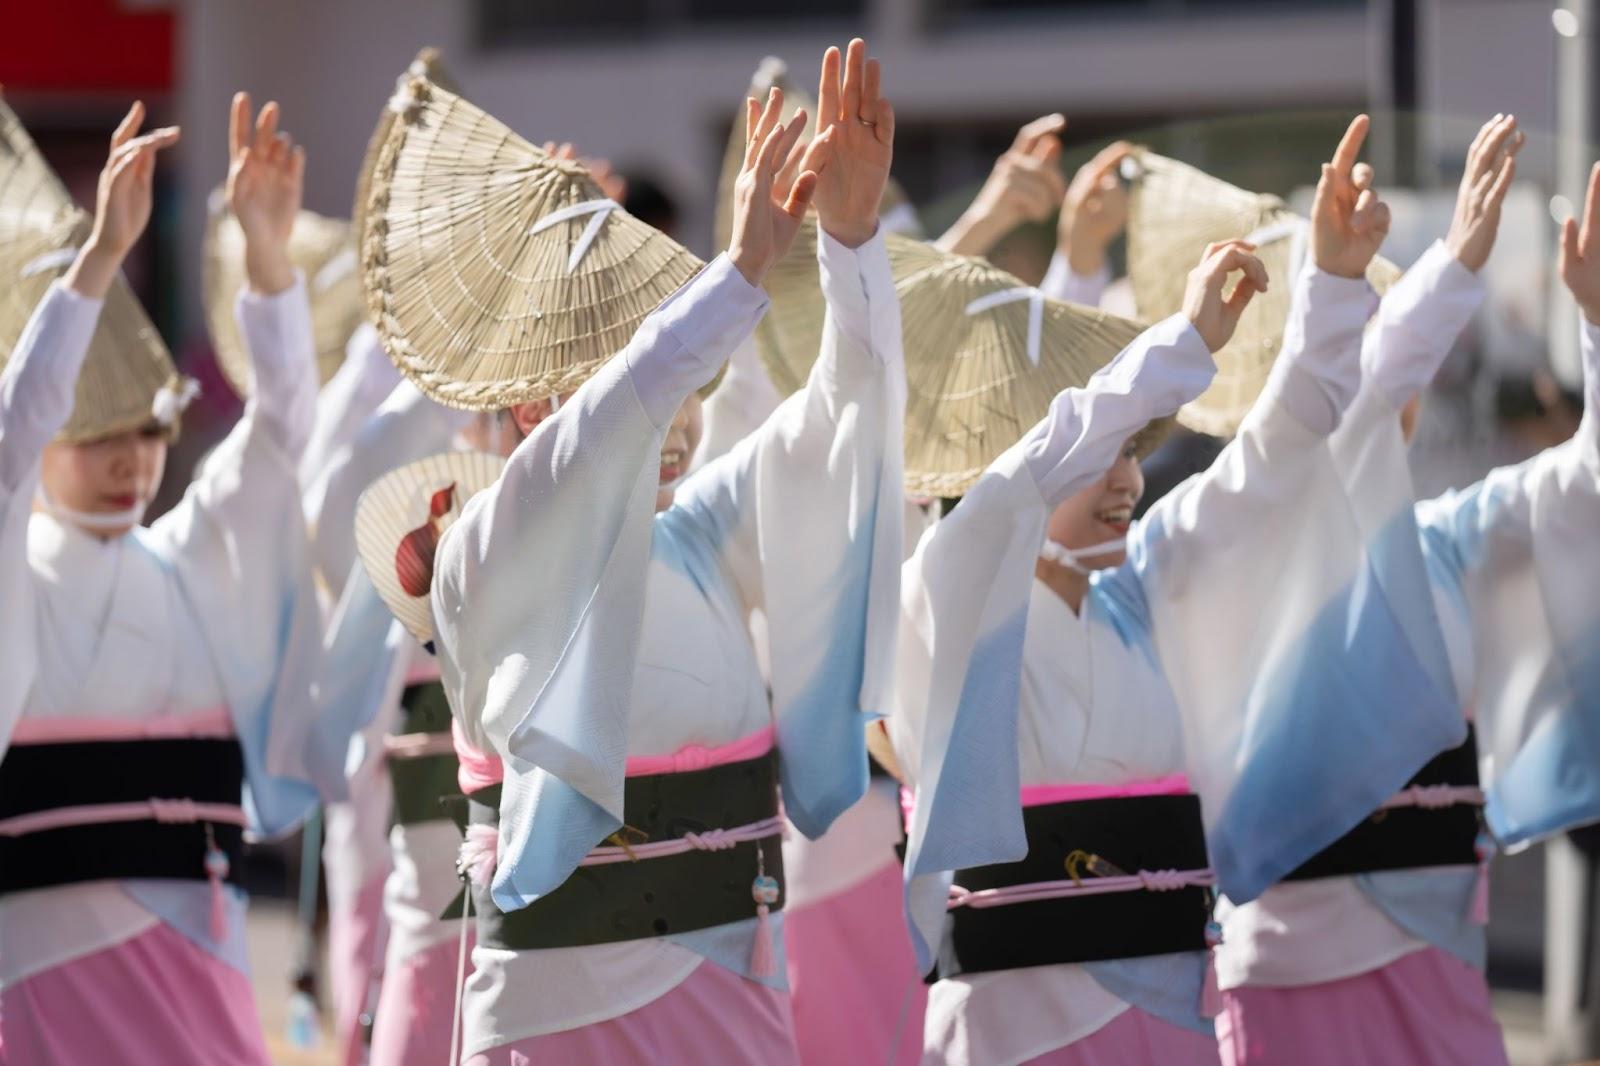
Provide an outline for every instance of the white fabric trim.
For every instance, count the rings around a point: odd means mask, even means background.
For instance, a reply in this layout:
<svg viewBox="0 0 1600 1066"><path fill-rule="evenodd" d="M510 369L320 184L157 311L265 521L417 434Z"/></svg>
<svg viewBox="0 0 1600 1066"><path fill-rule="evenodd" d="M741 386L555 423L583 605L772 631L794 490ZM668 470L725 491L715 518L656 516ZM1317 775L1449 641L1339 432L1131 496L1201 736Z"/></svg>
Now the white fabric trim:
<svg viewBox="0 0 1600 1066"><path fill-rule="evenodd" d="M1081 574L1088 575L1092 570L1082 564L1082 560L1105 555L1114 552L1126 552L1126 538L1121 538L1078 549L1072 549L1052 540L1045 540L1038 554L1041 559L1058 564Z"/></svg>
<svg viewBox="0 0 1600 1066"><path fill-rule="evenodd" d="M69 247L49 251L33 258L22 267L19 277L26 278L70 265L78 256L78 249Z"/></svg>
<svg viewBox="0 0 1600 1066"><path fill-rule="evenodd" d="M1042 318L1045 296L1038 288L1023 286L995 291L971 301L965 309L965 314L971 316L1023 299L1029 300L1029 321L1027 345L1027 355L1032 365L1036 367L1040 364L1040 352L1042 332Z"/></svg>
<svg viewBox="0 0 1600 1066"><path fill-rule="evenodd" d="M621 205L608 197L573 204L544 216L529 229L528 235L535 235L560 223L588 215L592 216L571 251L567 265L567 273L571 274L590 248L605 220L613 210L619 210Z"/></svg>

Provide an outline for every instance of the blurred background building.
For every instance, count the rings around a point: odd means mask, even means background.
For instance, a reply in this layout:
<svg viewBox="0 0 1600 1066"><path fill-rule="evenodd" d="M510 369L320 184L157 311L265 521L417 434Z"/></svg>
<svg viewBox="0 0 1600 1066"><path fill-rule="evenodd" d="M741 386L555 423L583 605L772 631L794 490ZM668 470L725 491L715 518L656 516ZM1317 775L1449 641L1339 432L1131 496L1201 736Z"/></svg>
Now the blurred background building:
<svg viewBox="0 0 1600 1066"><path fill-rule="evenodd" d="M182 362L208 389L166 492L175 497L194 455L233 418L238 406L213 368L199 310L199 252L207 192L225 176L227 100L239 88L282 103L285 125L308 150L307 207L347 217L359 161L380 109L419 46L436 44L465 95L534 141L567 140L657 187L676 212L678 237L699 253L710 253L715 172L745 86L763 55L784 56L805 83L823 47L861 33L881 60L898 117L895 171L933 235L954 220L1022 122L1053 110L1068 115L1066 172L1112 137L1134 138L1246 187L1291 196L1310 179L1353 111L1374 113L1373 161L1397 219L1386 255L1406 265L1445 229L1466 146L1481 121L1495 112L1515 113L1530 137L1491 272L1492 302L1441 376L1415 456L1420 488L1432 493L1543 446L1551 434L1549 409L1578 384L1574 319L1552 282L1555 230L1596 156L1592 56L1600 9L1587 0L1009 0L11 0L0 8L0 84L44 150L87 205L109 132L134 96L147 100L154 124L181 123L183 142L163 159L157 222L128 271ZM1595 840L1560 843L1551 863L1567 872L1546 887L1544 848L1498 863L1490 977L1500 988L1538 994L1546 987L1546 893L1571 916L1589 914L1590 929L1557 934L1548 1024L1530 1007L1535 1042L1518 1057L1541 1062L1537 1040L1600 1055L1600 1019L1564 1007L1600 996L1595 947ZM995 255L1031 281L1041 275L1053 236L1043 225L1014 235Z"/></svg>

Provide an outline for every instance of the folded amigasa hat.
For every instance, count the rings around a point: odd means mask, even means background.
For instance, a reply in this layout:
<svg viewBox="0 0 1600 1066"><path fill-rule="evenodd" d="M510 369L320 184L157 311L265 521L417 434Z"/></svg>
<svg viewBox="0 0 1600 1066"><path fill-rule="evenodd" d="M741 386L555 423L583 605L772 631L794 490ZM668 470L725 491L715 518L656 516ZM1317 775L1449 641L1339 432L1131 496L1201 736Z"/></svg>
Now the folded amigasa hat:
<svg viewBox="0 0 1600 1066"><path fill-rule="evenodd" d="M630 215L602 192L581 164L555 158L523 139L489 114L422 78L413 78L389 103L395 113L375 165L363 222L360 263L369 312L395 365L427 395L443 405L470 410L494 410L574 390L628 343L643 320L702 267L701 261L672 239Z"/></svg>
<svg viewBox="0 0 1600 1066"><path fill-rule="evenodd" d="M1128 272L1140 318L1154 322L1181 309L1188 274L1210 243L1241 238L1254 244L1272 283L1268 292L1256 296L1247 307L1230 342L1215 354L1217 373L1211 387L1179 411L1178 421L1192 430L1222 437L1232 436L1262 390L1281 346L1296 276L1309 253L1309 221L1291 211L1275 196L1248 192L1183 163L1140 148L1123 165L1129 179ZM1381 293L1401 275L1398 267L1376 256L1367 270L1368 281Z"/></svg>
<svg viewBox="0 0 1600 1066"><path fill-rule="evenodd" d="M349 338L365 318L365 305L358 275L356 250L351 223L302 210L297 217L289 241L290 263L303 274L309 298L319 378L324 384L341 366ZM202 296L207 323L220 367L229 383L241 398L250 395L252 378L249 356L235 318L236 299L246 286L244 232L226 207L223 190L218 188L210 198L202 264Z"/></svg>
<svg viewBox="0 0 1600 1066"><path fill-rule="evenodd" d="M427 645L434 637L430 593L437 547L444 532L459 516L470 498L496 481L506 460L483 452L457 451L434 455L389 472L369 486L358 500L354 528L359 557L379 596L417 641Z"/></svg>
<svg viewBox="0 0 1600 1066"><path fill-rule="evenodd" d="M1082 385L1141 332L1141 324L1094 309L1051 299L983 259L947 253L922 242L898 239L890 241L890 260L900 301L907 380L905 459L906 490L913 495L952 497L963 495L993 461L1046 415L1050 404L1063 389ZM1138 436L1141 455L1153 450L1171 423L1163 418Z"/></svg>
<svg viewBox="0 0 1600 1066"><path fill-rule="evenodd" d="M53 281L67 271L92 228L92 218L75 205L10 108L0 99L0 366L7 360L33 312ZM124 279L119 274L108 293L76 385L74 408L57 441L82 444L158 422L175 435L182 412L198 391L194 381L179 375L168 349Z"/></svg>
<svg viewBox="0 0 1600 1066"><path fill-rule="evenodd" d="M385 107L380 113L377 123L364 153L357 179L351 219L359 248L367 203L370 193L372 174L397 112L395 108ZM420 78L446 91L460 95L460 89L444 67L439 48L429 46L421 49L406 69L396 78L393 93L403 99L412 80Z"/></svg>

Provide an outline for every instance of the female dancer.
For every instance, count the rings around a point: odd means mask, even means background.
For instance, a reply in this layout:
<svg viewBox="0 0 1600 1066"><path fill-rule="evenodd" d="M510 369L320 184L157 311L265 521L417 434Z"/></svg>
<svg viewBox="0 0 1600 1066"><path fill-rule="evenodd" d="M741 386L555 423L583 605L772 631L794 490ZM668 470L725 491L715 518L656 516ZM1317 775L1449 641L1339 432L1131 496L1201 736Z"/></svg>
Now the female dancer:
<svg viewBox="0 0 1600 1066"><path fill-rule="evenodd" d="M155 153L178 139L176 128L138 135L144 107L136 103L115 134L100 181L93 231L35 311L0 379L0 579L7 592L0 618L8 655L0 714L0 1058L16 1062L263 1063L268 1061L245 967L242 894L234 887L244 827L269 836L289 831L314 803L305 765L311 667L321 635L295 471L313 415L315 374L305 282L288 267L287 238L300 201L304 155L277 127L277 105L267 104L251 129L249 99L240 93L233 102L227 196L246 234L249 289L239 300L238 318L254 364L256 390L240 422L212 455L179 506L146 529L139 522L161 479L167 446L187 395L175 376L155 395L116 397L134 417L95 423L93 406L138 338L96 335L103 300L131 299L116 277L121 262L149 220Z"/></svg>

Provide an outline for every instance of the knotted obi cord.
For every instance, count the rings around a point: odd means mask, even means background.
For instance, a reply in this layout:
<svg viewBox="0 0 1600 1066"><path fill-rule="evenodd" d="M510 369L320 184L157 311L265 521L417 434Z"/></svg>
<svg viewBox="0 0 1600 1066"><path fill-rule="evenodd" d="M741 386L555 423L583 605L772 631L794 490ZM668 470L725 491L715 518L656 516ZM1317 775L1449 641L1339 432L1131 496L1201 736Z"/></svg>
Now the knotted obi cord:
<svg viewBox="0 0 1600 1066"><path fill-rule="evenodd" d="M1026 352L1030 362L1035 367L1039 366L1041 355L1042 324L1045 296L1038 288L1026 286L1021 286L994 291L971 301L965 308L965 315L973 316L1013 302L1027 300L1029 304L1028 334Z"/></svg>
<svg viewBox="0 0 1600 1066"><path fill-rule="evenodd" d="M608 197L576 203L543 216L528 230L528 236L536 235L560 223L587 215L592 216L577 240L572 247L566 267L567 273L571 274L584 257L598 235L600 229L611 211L620 209L621 205Z"/></svg>
<svg viewBox="0 0 1600 1066"><path fill-rule="evenodd" d="M946 909L963 907L982 908L1053 899L1080 897L1132 891L1168 891L1191 887L1214 887L1215 875L1209 868L1193 870L1142 870L1127 875L1096 856L1074 850L1067 858L1070 879L971 891L952 884ZM1174 774L1155 779L1112 785L1088 784L1066 784L1023 787L1020 805L1027 807L1101 799L1188 794L1189 788L1186 774ZM1086 879L1077 875L1080 865L1086 872L1105 871Z"/></svg>
<svg viewBox="0 0 1600 1066"><path fill-rule="evenodd" d="M98 717L25 717L16 724L10 743L16 745L180 739L226 739L235 736L230 713L224 708L191 713L162 715L141 719ZM246 814L240 805L197 802L183 798L153 798L141 801L85 805L44 810L0 820L0 836L17 837L31 833L74 826L151 820L168 824L212 822L246 826Z"/></svg>
<svg viewBox="0 0 1600 1066"><path fill-rule="evenodd" d="M408 734L386 735L383 739L383 745L386 756L391 759L412 759L438 755L451 755L456 753L456 747L451 733L412 733Z"/></svg>
<svg viewBox="0 0 1600 1066"><path fill-rule="evenodd" d="M617 843L595 846L578 865L596 866L682 854L691 851L717 851L730 849L741 843L760 840L784 832L784 820L781 814L739 827L717 828L663 841L627 842L628 826L609 837ZM775 740L773 726L721 746L689 744L668 755L628 756L624 774L633 777L690 772L751 760L772 751ZM457 723L453 723L454 746L461 764L460 778L464 791L475 791L503 781L503 764L494 757L485 755L467 742ZM491 825L468 825L460 856L461 865L474 873L473 882L485 885L496 860L497 832Z"/></svg>
<svg viewBox="0 0 1600 1066"><path fill-rule="evenodd" d="M1425 809L1442 809L1457 805L1484 806L1487 797L1481 788L1473 786L1439 785L1414 785L1402 789L1380 805L1380 810L1414 807Z"/></svg>

